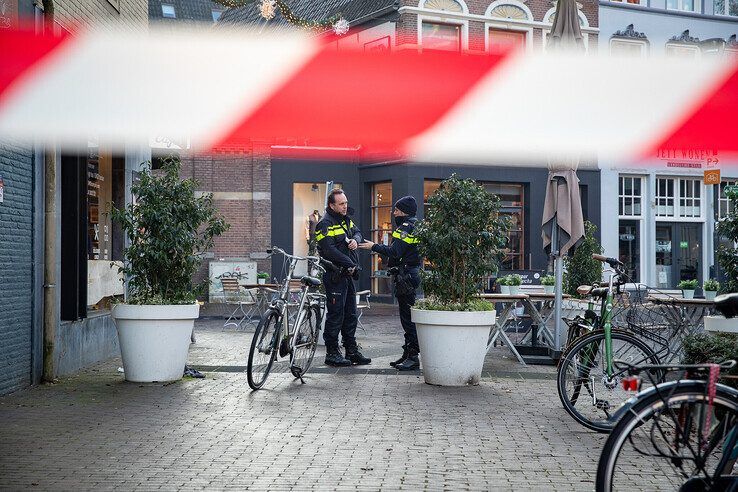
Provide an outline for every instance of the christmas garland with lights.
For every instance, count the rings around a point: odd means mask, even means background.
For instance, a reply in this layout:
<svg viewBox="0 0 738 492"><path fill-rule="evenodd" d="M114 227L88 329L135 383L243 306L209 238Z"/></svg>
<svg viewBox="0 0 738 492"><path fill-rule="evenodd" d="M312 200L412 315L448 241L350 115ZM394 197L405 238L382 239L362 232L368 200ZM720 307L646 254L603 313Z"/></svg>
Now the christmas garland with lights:
<svg viewBox="0 0 738 492"><path fill-rule="evenodd" d="M291 24L304 29L311 30L324 30L330 28L340 35L345 34L348 29L348 22L339 15L335 15L323 20L309 20L299 16L294 13L284 0L261 0L258 8L261 16L267 20L269 20L274 17L276 8L278 8L283 18ZM249 4L253 4L256 0L213 0L214 2L229 8L237 8L245 6Z"/></svg>

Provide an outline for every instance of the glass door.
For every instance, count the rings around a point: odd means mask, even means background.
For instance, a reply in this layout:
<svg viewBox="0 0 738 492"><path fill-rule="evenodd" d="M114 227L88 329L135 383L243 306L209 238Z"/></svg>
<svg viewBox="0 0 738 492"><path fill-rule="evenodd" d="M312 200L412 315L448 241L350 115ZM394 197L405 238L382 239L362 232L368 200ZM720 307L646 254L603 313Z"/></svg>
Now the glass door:
<svg viewBox="0 0 738 492"><path fill-rule="evenodd" d="M697 279L701 286L703 280L701 264L702 257L701 240L701 231L702 225L698 223L659 223L656 227L656 287L662 289L676 289L679 281Z"/></svg>

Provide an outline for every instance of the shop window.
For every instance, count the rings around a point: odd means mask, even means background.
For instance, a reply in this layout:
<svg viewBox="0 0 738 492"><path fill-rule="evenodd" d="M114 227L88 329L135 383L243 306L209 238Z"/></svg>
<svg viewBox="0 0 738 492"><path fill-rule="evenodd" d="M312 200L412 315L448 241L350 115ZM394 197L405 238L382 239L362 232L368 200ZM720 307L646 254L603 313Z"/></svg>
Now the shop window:
<svg viewBox="0 0 738 492"><path fill-rule="evenodd" d="M325 182L316 182L314 183L293 183L293 254L300 256L314 255L318 249L315 239L315 227L325 213L326 204L327 186ZM298 262L295 271L295 275L307 275L307 265L303 262ZM334 184L334 188L342 188L342 184Z"/></svg>
<svg viewBox="0 0 738 492"><path fill-rule="evenodd" d="M372 241L380 244L389 245L391 240L393 227L393 215L392 182L383 182L372 185L371 204L371 228L370 232ZM371 258L371 268L372 292L376 294L392 294L387 271L387 264L384 258L380 255L376 253L372 253Z"/></svg>
<svg viewBox="0 0 738 492"><path fill-rule="evenodd" d="M738 180L727 180L721 182L720 186L720 190L718 198L718 219L726 218L728 214L734 212L738 209L738 203L729 199L726 194L725 190L727 186L738 186Z"/></svg>
<svg viewBox="0 0 738 492"><path fill-rule="evenodd" d="M619 260L625 265L626 273L631 281L636 282L640 282L640 246L641 238L640 234L641 220L619 220Z"/></svg>
<svg viewBox="0 0 738 492"><path fill-rule="evenodd" d="M700 8L700 4L699 0L666 0L666 8L669 10L677 10L691 12L699 12Z"/></svg>
<svg viewBox="0 0 738 492"><path fill-rule="evenodd" d="M424 197L423 201L424 205L424 209L427 210L427 208L430 196L431 196L439 189L442 182L441 180L424 180Z"/></svg>
<svg viewBox="0 0 738 492"><path fill-rule="evenodd" d="M461 51L461 25L430 22L424 21L422 24L422 46L424 50Z"/></svg>
<svg viewBox="0 0 738 492"><path fill-rule="evenodd" d="M484 183L485 188L489 193L499 196L501 208L501 214L509 218L510 224L510 229L508 233L508 244L505 250L505 256L500 266L504 270L520 270L525 269L525 252L524 239L525 235L524 218L524 189L522 185L518 184L496 183Z"/></svg>
<svg viewBox="0 0 738 492"><path fill-rule="evenodd" d="M121 208L125 201L125 166L123 158L114 157L111 152L100 152L97 146L91 145L85 155L64 154L61 163L61 201L62 207L61 238L61 319L66 320L82 319L92 312L108 309L112 298L123 296L124 290L117 267L110 264L122 261L124 239L122 230L112 222L110 215L111 204Z"/></svg>

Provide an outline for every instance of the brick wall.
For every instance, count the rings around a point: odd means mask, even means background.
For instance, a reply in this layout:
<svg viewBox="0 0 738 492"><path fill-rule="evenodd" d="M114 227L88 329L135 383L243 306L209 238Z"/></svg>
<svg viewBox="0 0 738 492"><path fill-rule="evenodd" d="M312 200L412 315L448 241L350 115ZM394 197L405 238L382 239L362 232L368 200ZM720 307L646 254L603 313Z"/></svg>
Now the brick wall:
<svg viewBox="0 0 738 492"><path fill-rule="evenodd" d="M0 204L0 396L31 384L33 309L33 277L32 273L33 245L33 165L31 148L17 142L0 141L0 174L4 182L4 202Z"/></svg>
<svg viewBox="0 0 738 492"><path fill-rule="evenodd" d="M398 31L396 39L397 46L417 45L418 41L417 14L404 12L400 14L397 26ZM469 50L480 51L484 50L484 20L469 20ZM555 2L548 0L524 0L523 3L530 9L535 21L543 21L545 15L551 8L555 6ZM579 2L582 6L581 10L587 19L590 27L597 27L599 23L599 3L595 0L580 0ZM476 15L484 15L493 0L466 0L466 4L469 10L469 14ZM536 49L542 46L542 29L537 27L533 31L533 45ZM597 46L597 34L589 34L589 46L591 52L596 52ZM401 0L401 6L416 7L422 2L417 0Z"/></svg>
<svg viewBox="0 0 738 492"><path fill-rule="evenodd" d="M233 154L217 154L209 156L182 156L182 178L195 178L199 183L198 190L214 194L214 203L231 227L226 233L215 239L215 244L211 253L214 259L225 258L248 258L252 252L263 252L271 246L271 168L268 149L252 149L245 153ZM206 279L210 261L206 259L193 280L198 283ZM259 271L270 271L271 261L260 259L257 263Z"/></svg>

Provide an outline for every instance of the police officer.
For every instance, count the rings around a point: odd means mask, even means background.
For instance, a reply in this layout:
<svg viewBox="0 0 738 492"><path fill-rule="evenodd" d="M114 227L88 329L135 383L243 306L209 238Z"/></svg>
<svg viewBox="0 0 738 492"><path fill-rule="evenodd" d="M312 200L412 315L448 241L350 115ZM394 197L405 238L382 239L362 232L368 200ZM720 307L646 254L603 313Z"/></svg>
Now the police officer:
<svg viewBox="0 0 738 492"><path fill-rule="evenodd" d="M315 236L320 256L330 261L336 266L335 270L326 272L323 278L327 301L327 313L324 337L327 351L325 361L326 365L335 366L365 365L371 363L371 359L363 356L359 350L355 336L357 323L356 291L353 280L359 275L357 248L362 241L362 235L348 215L348 199L342 190L334 189L329 194L325 216L317 223ZM337 344L340 331L346 352L346 358L341 352Z"/></svg>
<svg viewBox="0 0 738 492"><path fill-rule="evenodd" d="M417 246L417 239L413 234L416 221L417 205L415 198L411 196L405 196L395 203L393 212L396 228L392 235L393 239L390 246L374 243L368 240L358 246L363 249L369 249L389 258L388 266L390 271L393 275L395 295L398 300L401 324L404 330L405 343L402 356L389 364L401 371L419 369L419 348L415 324L411 320L410 308L415 302L415 290L420 284L419 269L421 261Z"/></svg>

